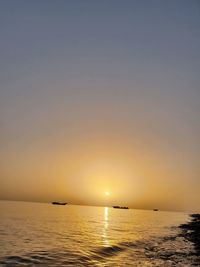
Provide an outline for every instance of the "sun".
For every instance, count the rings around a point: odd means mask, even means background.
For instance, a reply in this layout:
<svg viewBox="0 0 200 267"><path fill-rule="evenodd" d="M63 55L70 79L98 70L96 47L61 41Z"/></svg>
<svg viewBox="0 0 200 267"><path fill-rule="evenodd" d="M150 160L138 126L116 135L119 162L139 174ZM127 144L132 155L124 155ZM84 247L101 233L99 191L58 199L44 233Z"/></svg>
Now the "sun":
<svg viewBox="0 0 200 267"><path fill-rule="evenodd" d="M107 190L105 193L106 196L109 196L110 194Z"/></svg>

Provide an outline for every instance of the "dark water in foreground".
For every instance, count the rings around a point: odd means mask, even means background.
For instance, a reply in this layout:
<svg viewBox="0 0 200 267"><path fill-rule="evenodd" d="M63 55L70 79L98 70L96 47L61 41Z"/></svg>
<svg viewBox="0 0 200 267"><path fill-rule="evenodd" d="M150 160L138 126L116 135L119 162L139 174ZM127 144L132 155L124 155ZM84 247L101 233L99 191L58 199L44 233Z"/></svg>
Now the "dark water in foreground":
<svg viewBox="0 0 200 267"><path fill-rule="evenodd" d="M171 212L158 212L138 210L119 210L111 208L78 206L69 205L63 206L56 206L48 204L17 202L0 201L0 211L1 215L0 226L0 265L3 266L192 266L192 259L193 245L182 237L178 236L180 229L176 226L190 219L187 214Z"/></svg>

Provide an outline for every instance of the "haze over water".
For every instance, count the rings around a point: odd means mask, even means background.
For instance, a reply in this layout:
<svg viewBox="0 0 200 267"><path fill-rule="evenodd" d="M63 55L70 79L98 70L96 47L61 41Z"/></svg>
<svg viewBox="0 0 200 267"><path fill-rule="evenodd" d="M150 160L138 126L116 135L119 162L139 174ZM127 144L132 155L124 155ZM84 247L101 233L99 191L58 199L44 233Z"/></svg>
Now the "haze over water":
<svg viewBox="0 0 200 267"><path fill-rule="evenodd" d="M158 212L139 210L119 210L106 207L72 206L74 205L60 206L55 206L50 204L0 201L1 218L0 223L0 264L5 267L16 266L107 266L184 266L180 264L192 264L192 259L191 252L193 252L193 246L182 238L177 236L179 232L177 226L181 223L185 222L188 218L188 214L173 212Z"/></svg>

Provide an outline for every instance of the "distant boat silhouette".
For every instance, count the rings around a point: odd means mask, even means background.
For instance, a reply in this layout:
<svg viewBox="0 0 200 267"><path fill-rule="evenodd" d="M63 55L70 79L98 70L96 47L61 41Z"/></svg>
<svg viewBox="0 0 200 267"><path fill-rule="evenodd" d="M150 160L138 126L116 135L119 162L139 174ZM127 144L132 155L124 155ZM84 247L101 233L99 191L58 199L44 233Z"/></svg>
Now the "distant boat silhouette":
<svg viewBox="0 0 200 267"><path fill-rule="evenodd" d="M117 206L113 206L113 208L118 209L129 209L129 208L125 206L126 207Z"/></svg>
<svg viewBox="0 0 200 267"><path fill-rule="evenodd" d="M157 209L153 209L153 211L160 211Z"/></svg>
<svg viewBox="0 0 200 267"><path fill-rule="evenodd" d="M66 205L68 203L62 202L52 202L53 205Z"/></svg>

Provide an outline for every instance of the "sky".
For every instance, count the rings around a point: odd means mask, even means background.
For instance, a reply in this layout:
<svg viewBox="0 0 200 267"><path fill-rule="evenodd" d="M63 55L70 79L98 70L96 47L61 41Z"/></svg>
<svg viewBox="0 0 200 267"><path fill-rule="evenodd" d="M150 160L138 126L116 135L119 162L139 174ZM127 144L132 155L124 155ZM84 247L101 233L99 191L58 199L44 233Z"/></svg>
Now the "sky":
<svg viewBox="0 0 200 267"><path fill-rule="evenodd" d="M200 211L200 147L199 143L200 125L200 2L196 0L189 1L179 0L160 1L104 0L41 0L2 0L0 6L0 159L0 199L47 202L52 201L66 201L73 204L94 205L126 205L134 208L194 211Z"/></svg>

